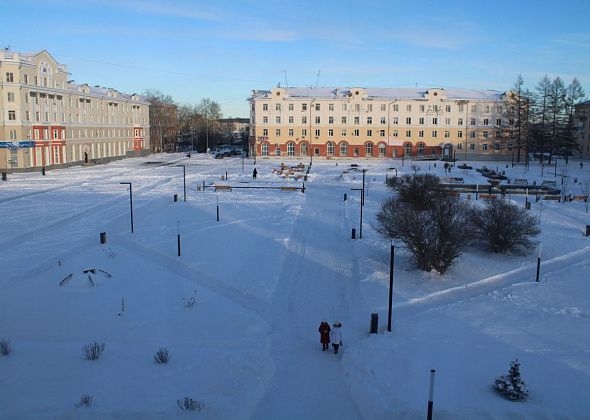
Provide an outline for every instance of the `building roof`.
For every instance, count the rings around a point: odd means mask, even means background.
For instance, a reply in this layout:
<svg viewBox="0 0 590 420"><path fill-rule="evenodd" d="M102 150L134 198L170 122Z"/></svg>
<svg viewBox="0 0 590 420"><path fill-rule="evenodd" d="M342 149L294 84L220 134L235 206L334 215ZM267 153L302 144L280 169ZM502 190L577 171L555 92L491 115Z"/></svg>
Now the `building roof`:
<svg viewBox="0 0 590 420"><path fill-rule="evenodd" d="M350 87L290 87L284 89L288 97L302 98L306 97L315 98L346 98L354 88ZM428 89L420 88L360 88L365 92L368 98L375 99L425 99ZM504 92L493 90L478 90L454 88L440 88L445 94L447 99L456 100L500 100ZM259 90L253 92L253 99L270 98L271 90Z"/></svg>

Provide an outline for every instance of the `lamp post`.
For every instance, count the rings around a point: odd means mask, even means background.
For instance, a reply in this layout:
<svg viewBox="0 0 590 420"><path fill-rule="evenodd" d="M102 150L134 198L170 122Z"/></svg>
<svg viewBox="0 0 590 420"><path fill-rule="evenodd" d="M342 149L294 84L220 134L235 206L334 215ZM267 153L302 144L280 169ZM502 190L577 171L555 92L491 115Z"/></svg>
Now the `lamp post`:
<svg viewBox="0 0 590 420"><path fill-rule="evenodd" d="M133 212L132 190L132 183L130 182L120 182L121 185L129 185L129 189L130 209L130 214L131 230L132 235L134 232Z"/></svg>
<svg viewBox="0 0 590 420"><path fill-rule="evenodd" d="M360 209L360 222L359 235L359 239L362 239L363 213L363 205L362 201L363 193L363 189L361 188L351 188L351 190L356 191L360 191L361 193L361 197L360 204L361 202Z"/></svg>
<svg viewBox="0 0 590 420"><path fill-rule="evenodd" d="M392 316L392 306L393 284L393 277L394 263L395 245L392 240L390 251L390 275L389 292L389 296L388 309L389 307L388 316L388 332L391 332Z"/></svg>
<svg viewBox="0 0 590 420"><path fill-rule="evenodd" d="M460 100L455 103L460 106L464 106L465 108L465 122L464 120L465 128L465 145L464 160L467 161L468 131L468 120L467 122L468 116L468 111L469 101L467 100Z"/></svg>
<svg viewBox="0 0 590 420"><path fill-rule="evenodd" d="M391 105L392 105L399 101L397 99L393 101L388 103L387 114L387 144L389 150L390 148L390 139L391 135L390 122L390 111ZM393 151L391 151L391 157L393 157Z"/></svg>
<svg viewBox="0 0 590 420"><path fill-rule="evenodd" d="M186 204L186 168L184 164L175 165L178 167L182 167L183 169L183 185L184 197L184 201Z"/></svg>

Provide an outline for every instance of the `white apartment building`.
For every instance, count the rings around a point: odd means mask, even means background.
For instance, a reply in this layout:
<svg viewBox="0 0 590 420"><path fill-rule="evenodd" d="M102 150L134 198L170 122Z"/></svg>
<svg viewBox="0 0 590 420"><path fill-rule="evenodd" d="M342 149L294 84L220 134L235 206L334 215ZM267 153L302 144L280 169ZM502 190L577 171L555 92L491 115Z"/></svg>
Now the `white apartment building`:
<svg viewBox="0 0 590 420"><path fill-rule="evenodd" d="M136 94L128 95L109 88L77 84L70 80L67 66L59 63L46 51L28 54L5 50L0 52L0 170L30 170L34 168L60 166L78 162L88 162L106 160L145 153L149 152L149 104Z"/></svg>
<svg viewBox="0 0 590 420"><path fill-rule="evenodd" d="M459 159L511 159L512 147L509 128L511 123L506 116L505 103L507 96L506 92L483 90L429 88L361 88L347 87L325 88L278 87L270 90L253 90L250 99L250 153L265 157L281 156L304 157L308 156L334 158L438 157L443 156Z"/></svg>

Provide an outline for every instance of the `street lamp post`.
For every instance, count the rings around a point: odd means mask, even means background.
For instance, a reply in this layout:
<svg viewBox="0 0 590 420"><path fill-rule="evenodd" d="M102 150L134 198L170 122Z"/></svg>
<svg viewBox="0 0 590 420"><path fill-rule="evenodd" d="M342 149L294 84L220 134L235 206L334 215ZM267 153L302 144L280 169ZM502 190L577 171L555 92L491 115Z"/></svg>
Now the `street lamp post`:
<svg viewBox="0 0 590 420"><path fill-rule="evenodd" d="M132 190L132 183L130 182L120 182L121 185L129 185L129 189L130 207L130 212L131 230L132 235L134 232L133 212Z"/></svg>
<svg viewBox="0 0 590 420"><path fill-rule="evenodd" d="M360 220L359 235L359 239L362 239L362 235L363 217L363 205L362 201L363 193L363 189L361 188L351 188L351 190L356 191L360 191L361 195L361 198L360 203L361 201L360 210Z"/></svg>
<svg viewBox="0 0 590 420"><path fill-rule="evenodd" d="M392 305L393 283L394 260L395 246L393 240L391 244L390 255L390 275L389 292L389 296L388 309L389 307L388 316L388 331L391 332L392 316Z"/></svg>
<svg viewBox="0 0 590 420"><path fill-rule="evenodd" d="M186 168L184 164L179 164L181 165L177 165L177 167L182 167L183 169L183 185L184 197L184 201L186 204Z"/></svg>

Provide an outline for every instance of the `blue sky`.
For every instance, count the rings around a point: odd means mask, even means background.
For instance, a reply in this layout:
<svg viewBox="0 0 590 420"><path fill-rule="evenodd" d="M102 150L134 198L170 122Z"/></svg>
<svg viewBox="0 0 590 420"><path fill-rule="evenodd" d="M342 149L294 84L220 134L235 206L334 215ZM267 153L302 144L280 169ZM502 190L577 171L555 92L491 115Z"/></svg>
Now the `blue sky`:
<svg viewBox="0 0 590 420"><path fill-rule="evenodd" d="M67 64L75 81L112 87L130 93L154 88L171 95L178 103L197 103L206 96L220 103L225 116L248 116L247 98L252 89L266 89L285 83L285 69L289 86L315 85L319 70L318 86L411 87L458 87L505 90L511 87L516 76L521 72L527 85L533 87L543 75L560 76L568 82L576 76L590 96L590 0L536 1L532 0L460 1L375 1L326 1L224 0L218 1L86 0L2 1L0 5L4 18L0 27L0 41L16 51L48 50L58 61Z"/></svg>

